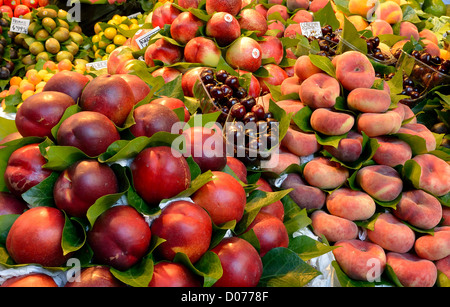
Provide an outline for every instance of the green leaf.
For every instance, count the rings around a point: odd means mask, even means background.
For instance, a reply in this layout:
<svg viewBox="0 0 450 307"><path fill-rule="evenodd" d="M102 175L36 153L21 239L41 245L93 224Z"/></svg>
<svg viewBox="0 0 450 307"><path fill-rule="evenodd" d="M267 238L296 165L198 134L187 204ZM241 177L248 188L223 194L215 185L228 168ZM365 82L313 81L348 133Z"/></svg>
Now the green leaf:
<svg viewBox="0 0 450 307"><path fill-rule="evenodd" d="M313 54L309 54L309 57L313 65L319 68L329 75L335 78L336 76L336 71L334 66L329 58L327 57L322 56Z"/></svg>
<svg viewBox="0 0 450 307"><path fill-rule="evenodd" d="M2 245L6 246L6 239L10 229L15 221L20 215L21 214L3 214L5 215L0 215L0 246Z"/></svg>
<svg viewBox="0 0 450 307"><path fill-rule="evenodd" d="M279 142L281 142L286 134L291 122L291 119L293 115L292 113L288 113L274 102L270 99L269 106L269 112L271 112L274 116L274 118L278 121L279 125Z"/></svg>
<svg viewBox="0 0 450 307"><path fill-rule="evenodd" d="M30 207L48 206L51 207L55 206L54 201L53 192L53 188L56 181L60 174L56 172L52 172L48 177L38 184L31 188L29 190L22 194L22 198L28 203Z"/></svg>
<svg viewBox="0 0 450 307"><path fill-rule="evenodd" d="M306 209L301 209L292 199L289 195L288 195L280 199L284 206L285 215L284 216L284 223L288 233L290 236L297 231L311 224L312 222L307 213Z"/></svg>
<svg viewBox="0 0 450 307"><path fill-rule="evenodd" d="M286 248L279 247L271 250L262 257L263 267L263 272L258 286L267 287L301 287L305 286L316 277L322 274L322 273L315 269L304 261L294 252Z"/></svg>
<svg viewBox="0 0 450 307"><path fill-rule="evenodd" d="M135 287L147 287L151 280L153 275L154 262L150 254L143 258L143 259L133 266L127 270L123 271L114 268L110 268L111 273L118 279L124 283L130 286Z"/></svg>
<svg viewBox="0 0 450 307"><path fill-rule="evenodd" d="M311 238L305 235L301 235L294 238L290 239L288 248L293 251L297 253L302 260L306 261L318 257L332 251L337 247L327 245Z"/></svg>
<svg viewBox="0 0 450 307"><path fill-rule="evenodd" d="M347 51L354 50L367 54L367 44L365 40L361 38L357 30L353 24L344 16L344 24L342 34L338 48L338 54L343 53Z"/></svg>
<svg viewBox="0 0 450 307"><path fill-rule="evenodd" d="M17 128L14 119L9 119L2 117L0 117L0 140L4 138L10 134L13 133L17 132Z"/></svg>
<svg viewBox="0 0 450 307"><path fill-rule="evenodd" d="M293 117L294 122L301 131L306 132L315 132L310 123L310 118L313 112L311 108L309 106L305 106L299 110Z"/></svg>
<svg viewBox="0 0 450 307"><path fill-rule="evenodd" d="M319 21L322 27L326 25L328 25L332 26L333 30L339 29L340 25L339 21L336 17L336 15L330 2L326 2L328 3L321 9L314 13L314 21Z"/></svg>
<svg viewBox="0 0 450 307"><path fill-rule="evenodd" d="M240 220L235 229L235 233L239 235L246 230L251 223L262 208L282 199L284 197L293 190L291 189L272 192L267 192L259 190L255 190L251 192L249 196L247 197L247 201L242 219Z"/></svg>
<svg viewBox="0 0 450 307"><path fill-rule="evenodd" d="M45 152L44 156L47 160L43 167L50 170L59 171L63 171L71 165L80 160L90 158L86 154L79 149L75 147L71 146L64 146L52 145L45 148Z"/></svg>
<svg viewBox="0 0 450 307"><path fill-rule="evenodd" d="M216 281L222 277L223 271L221 263L218 255L211 251L208 251L193 265L185 254L181 253L176 254L173 261L175 262L184 264L196 274L203 277L204 281L203 286L206 287L211 287Z"/></svg>
<svg viewBox="0 0 450 307"><path fill-rule="evenodd" d="M64 255L74 252L80 249L85 243L86 239L86 235L85 230L81 227L76 227L75 221L78 225L78 222L73 218L69 218L66 213L64 213L65 217L65 222L63 230L61 245L63 250Z"/></svg>
<svg viewBox="0 0 450 307"><path fill-rule="evenodd" d="M374 283L372 283L365 281L358 281L350 279L341 269L339 265L336 261L332 261L332 265L336 272L336 275L338 279L341 286L344 287L375 287Z"/></svg>

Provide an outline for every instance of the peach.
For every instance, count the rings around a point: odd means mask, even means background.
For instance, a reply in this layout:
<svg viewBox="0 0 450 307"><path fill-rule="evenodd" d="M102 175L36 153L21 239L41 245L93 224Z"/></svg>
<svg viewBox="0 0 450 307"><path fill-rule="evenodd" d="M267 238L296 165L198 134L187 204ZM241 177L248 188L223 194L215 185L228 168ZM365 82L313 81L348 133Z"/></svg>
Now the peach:
<svg viewBox="0 0 450 307"><path fill-rule="evenodd" d="M308 22L312 22L314 19L314 17L312 13L311 13L307 10L298 10L291 18L291 20L297 23Z"/></svg>
<svg viewBox="0 0 450 307"><path fill-rule="evenodd" d="M270 93L269 85L273 86L277 86L281 85L283 81L287 78L288 78L286 71L279 66L275 64L267 64L263 66L269 73L270 77L257 77L261 87L261 94L265 94Z"/></svg>
<svg viewBox="0 0 450 307"><path fill-rule="evenodd" d="M176 45L172 44L162 37L152 44L148 46L145 52L144 57L146 63L150 68L155 66L154 60L158 60L162 62L166 65L171 65L176 63L180 61L183 57L182 53L182 49Z"/></svg>
<svg viewBox="0 0 450 307"><path fill-rule="evenodd" d="M344 187L333 191L332 193L327 196L326 202L326 206L330 214L344 218L351 221L364 220L368 219L374 215L376 209L376 205L374 201L367 193L360 191L353 190L349 188Z"/></svg>
<svg viewBox="0 0 450 307"><path fill-rule="evenodd" d="M369 60L366 55L357 51L347 51L342 54L337 56L334 61L336 69L336 77L341 84L346 89L350 91L356 88L371 88L375 80L375 72L374 68Z"/></svg>
<svg viewBox="0 0 450 307"><path fill-rule="evenodd" d="M209 21L207 22L205 31L207 36L214 38L220 46L225 46L230 44L236 39L240 36L241 32L239 23L237 19L232 15L228 13L224 12L219 12L213 14Z"/></svg>
<svg viewBox="0 0 450 307"><path fill-rule="evenodd" d="M390 252L386 254L386 262L392 269L401 284L405 287L433 287L437 278L437 270L433 262L425 259L422 259L413 254Z"/></svg>
<svg viewBox="0 0 450 307"><path fill-rule="evenodd" d="M266 33L267 36L269 32L269 31L273 30L272 33L272 35L278 38L282 38L284 35L285 30L285 26L281 21L277 20L270 20L272 21L268 22L268 30ZM275 33L275 34L273 33L274 31Z"/></svg>
<svg viewBox="0 0 450 307"><path fill-rule="evenodd" d="M279 200L275 202L266 206L262 207L259 212L260 212L272 215L279 219L281 221L285 220L284 219L284 207L283 203ZM265 179L261 178L259 178L256 183L258 187L255 189L267 192L273 192L273 190L271 186Z"/></svg>
<svg viewBox="0 0 450 307"><path fill-rule="evenodd" d="M419 188L432 194L436 196L441 196L445 195L450 192L450 180L448 180L450 177L450 165L440 158L431 154L422 154L414 157L413 160L418 163L421 168L421 172L419 182Z"/></svg>
<svg viewBox="0 0 450 307"><path fill-rule="evenodd" d="M435 44L431 41L427 39L423 39L422 42L425 46L424 51L428 53L432 56L440 56L441 52L440 52L441 50L438 45Z"/></svg>
<svg viewBox="0 0 450 307"><path fill-rule="evenodd" d="M152 72L152 76L155 77L161 76L164 79L165 83L171 82L171 81L175 80L178 76L182 75L181 71L171 67L162 67Z"/></svg>
<svg viewBox="0 0 450 307"><path fill-rule="evenodd" d="M314 12L316 12L320 10L326 6L330 1L331 0L313 0L310 2L309 11Z"/></svg>
<svg viewBox="0 0 450 307"><path fill-rule="evenodd" d="M197 67L190 69L183 73L182 76L182 87L184 95L189 97L193 97L193 91L196 81L199 80L200 73L203 71L204 67Z"/></svg>
<svg viewBox="0 0 450 307"><path fill-rule="evenodd" d="M350 131L354 124L354 117L351 115L346 113L333 111L329 109L323 108L319 108L314 110L311 116L310 121L312 128L317 131L323 134L331 136L336 135L342 135Z"/></svg>
<svg viewBox="0 0 450 307"><path fill-rule="evenodd" d="M286 7L287 7L289 11L294 11L297 9L306 9L300 11L305 11L309 8L309 4L310 4L308 0L286 0Z"/></svg>
<svg viewBox="0 0 450 307"><path fill-rule="evenodd" d="M415 240L415 234L411 229L400 220L390 213L385 212L379 215L375 222L373 230L367 229L367 237L374 243L378 244L386 250L399 253L405 253L413 248Z"/></svg>
<svg viewBox="0 0 450 307"><path fill-rule="evenodd" d="M361 156L363 147L362 149L363 136L359 133L355 132L351 130L346 137L341 139L338 144L337 148L330 145L324 145L323 148L334 157L343 162L353 162L357 160Z"/></svg>
<svg viewBox="0 0 450 307"><path fill-rule="evenodd" d="M307 182L311 185L319 188L328 190L337 188L338 187L345 183L349 175L349 170L336 162L332 161L328 158L322 157L316 157L305 165L303 172L304 177Z"/></svg>
<svg viewBox="0 0 450 307"><path fill-rule="evenodd" d="M184 49L184 55L186 62L194 63L198 63L205 66L217 67L221 56L221 52L213 40L203 37L199 36L192 39L187 43Z"/></svg>
<svg viewBox="0 0 450 307"><path fill-rule="evenodd" d="M267 31L268 29L267 19L266 21L266 16L261 14L261 13L254 9L243 9L239 14L239 23L242 30L255 31L256 35L259 37L263 36Z"/></svg>
<svg viewBox="0 0 450 307"><path fill-rule="evenodd" d="M392 167L384 165L370 165L359 169L356 176L356 180L360 187L367 193L374 198L380 201L392 201L398 197L402 191L403 187L403 182L398 172Z"/></svg>
<svg viewBox="0 0 450 307"><path fill-rule="evenodd" d="M370 10L375 7L375 2L367 1L353 0L349 0L348 5L348 9L351 15L358 15L363 17L367 17L369 10Z"/></svg>
<svg viewBox="0 0 450 307"><path fill-rule="evenodd" d="M341 269L351 278L355 280L368 281L373 281L379 279L385 268L386 262L386 254L382 247L373 243L355 239L351 240L345 240L336 242L334 245L339 247L335 249L332 252Z"/></svg>
<svg viewBox="0 0 450 307"><path fill-rule="evenodd" d="M405 37L405 39L410 40L412 36L417 42L419 40L420 36L419 37L419 32L417 26L411 22L407 21L402 21L399 26L399 35Z"/></svg>
<svg viewBox="0 0 450 307"><path fill-rule="evenodd" d="M443 218L441 225L444 226L450 226L450 207L448 207L442 206L442 220Z"/></svg>
<svg viewBox="0 0 450 307"><path fill-rule="evenodd" d="M199 0L179 0L178 3L181 7L188 9L189 8L198 8L199 2Z"/></svg>
<svg viewBox="0 0 450 307"><path fill-rule="evenodd" d="M385 34L393 34L393 29L391 25L387 22L384 20L379 19L374 21L369 25L369 30L371 30L374 37L377 36Z"/></svg>
<svg viewBox="0 0 450 307"><path fill-rule="evenodd" d="M348 20L353 24L357 31L362 31L367 28L369 24L368 23L362 16L358 15L350 15L352 16L348 16Z"/></svg>
<svg viewBox="0 0 450 307"><path fill-rule="evenodd" d="M385 1L387 2L382 2L378 7L375 12L376 19L380 19L385 21L392 25L401 22L403 18L403 13L401 8L400 5L395 2L391 1Z"/></svg>
<svg viewBox="0 0 450 307"><path fill-rule="evenodd" d="M286 78L281 84L281 86L280 90L282 95L298 94L300 87L300 81L298 77L294 75L294 76Z"/></svg>
<svg viewBox="0 0 450 307"><path fill-rule="evenodd" d="M287 113L289 114L293 114L297 113L300 109L304 107L304 104L301 103L300 100L292 99L285 99L287 100L282 100L275 103ZM261 95L262 98L260 103L264 106L264 109L267 113L269 110L270 99L272 99L272 98L271 94Z"/></svg>
<svg viewBox="0 0 450 307"><path fill-rule="evenodd" d="M294 66L294 72L301 82L302 82L314 74L320 73L324 72L322 70L313 64L312 63L308 55L303 55L299 57L298 58Z"/></svg>
<svg viewBox="0 0 450 307"><path fill-rule="evenodd" d="M281 62L284 56L284 50L283 45L280 39L274 36L269 36L265 35L264 37L263 35L263 40L259 41L259 44L261 48L262 52L262 58L263 60L267 60L272 58L275 64L279 65Z"/></svg>
<svg viewBox="0 0 450 307"><path fill-rule="evenodd" d="M437 45L439 44L437 37L434 32L428 29L424 29L419 32L419 37L430 41Z"/></svg>
<svg viewBox="0 0 450 307"><path fill-rule="evenodd" d="M260 46L258 42L250 37L244 37L240 37L233 42L226 51L225 58L228 64L232 67L236 69L240 69L245 70L250 72L254 72L261 67L262 51Z"/></svg>
<svg viewBox="0 0 450 307"><path fill-rule="evenodd" d="M392 212L396 217L407 222L416 227L424 229L430 229L438 225L442 217L442 206L438 200L433 196L421 190L410 190L402 193L402 197L400 201Z"/></svg>
<svg viewBox="0 0 450 307"><path fill-rule="evenodd" d="M287 7L281 4L276 4L272 6L267 10L267 14L266 16L267 20L270 20L275 19L273 14L279 13L282 19L287 20L290 16Z"/></svg>
<svg viewBox="0 0 450 307"><path fill-rule="evenodd" d="M264 6L261 4L256 4L255 6L255 10L257 11L265 17L267 17L267 11L268 9Z"/></svg>
<svg viewBox="0 0 450 307"><path fill-rule="evenodd" d="M204 22L188 11L179 14L174 20L170 28L170 32L173 39L174 39L179 43L184 45L192 39L198 35L200 29L204 24Z"/></svg>
<svg viewBox="0 0 450 307"><path fill-rule="evenodd" d="M269 171L277 174L281 174L285 169L291 165L295 164L296 165L300 165L300 160L298 156L290 152L285 149L280 149L280 150L273 152L269 160L261 167L265 171Z"/></svg>
<svg viewBox="0 0 450 307"><path fill-rule="evenodd" d="M422 236L416 240L414 248L417 255L422 258L434 261L442 259L450 255L450 226L445 226L441 227L436 227L435 230L434 235L426 235Z"/></svg>
<svg viewBox="0 0 450 307"><path fill-rule="evenodd" d="M310 209L320 209L324 206L326 198L326 194L318 188L310 186L303 181L299 174L293 173L289 173L281 185L281 189L294 189L288 194L292 199L300 208L309 210Z"/></svg>
<svg viewBox="0 0 450 307"><path fill-rule="evenodd" d="M293 39L297 37L297 33L298 35L302 35L302 33L301 28L299 24L290 24L285 28L284 35L282 36L289 38L293 38Z"/></svg>
<svg viewBox="0 0 450 307"><path fill-rule="evenodd" d="M378 142L379 146L374 154L373 159L377 164L390 166L394 167L398 165L403 165L408 160L412 158L412 150L409 144L404 141L392 136L380 136L375 138Z"/></svg>
<svg viewBox="0 0 450 307"><path fill-rule="evenodd" d="M450 256L448 256L435 262L436 267L439 272L441 272L450 279Z"/></svg>
<svg viewBox="0 0 450 307"><path fill-rule="evenodd" d="M319 151L321 147L317 141L316 137L314 133L306 133L289 127L284 137L281 142L282 147L283 146L291 152L299 157L308 156L315 153Z"/></svg>
<svg viewBox="0 0 450 307"><path fill-rule="evenodd" d="M393 111L400 112L398 113L402 115L402 121L409 120L409 123L417 123L417 120L414 113L411 109L410 107L405 104L401 103L398 103L396 108L393 109Z"/></svg>
<svg viewBox="0 0 450 307"><path fill-rule="evenodd" d="M309 77L304 80L300 86L299 93L300 100L306 105L307 105L314 109L321 108L330 108L334 106L336 102L336 98L340 96L340 85L338 81L334 78L324 73L315 73Z"/></svg>
<svg viewBox="0 0 450 307"><path fill-rule="evenodd" d="M314 233L319 237L323 235L327 240L331 242L335 242L343 240L351 240L357 238L358 232L358 228L356 224L352 221L336 216L329 214L322 210L315 210L311 215L311 224Z"/></svg>
<svg viewBox="0 0 450 307"><path fill-rule="evenodd" d="M261 86L258 80L255 75L251 74L250 84L248 90L248 95L253 97L256 98L260 97L261 90ZM251 72L240 69L235 70L241 75L248 74Z"/></svg>
<svg viewBox="0 0 450 307"><path fill-rule="evenodd" d="M402 122L402 117L396 112L391 110L384 113L363 113L358 116L357 121L357 127L359 132L364 132L367 136L372 137L387 135L395 133L400 129Z"/></svg>
<svg viewBox="0 0 450 307"><path fill-rule="evenodd" d="M225 12L235 16L238 14L241 9L242 5L242 0L206 0L206 12L210 15L214 13L215 12Z"/></svg>
<svg viewBox="0 0 450 307"><path fill-rule="evenodd" d="M162 5L154 9L153 13L151 16L151 22L154 28L155 27L159 26L162 30L166 24L172 24L173 20L182 12L179 10L174 6L173 6L171 2L167 2Z"/></svg>
<svg viewBox="0 0 450 307"><path fill-rule="evenodd" d="M348 95L347 100L348 107L351 109L356 110L361 112L378 113L386 112L391 104L391 99L389 94L384 90L375 89L369 88L356 88L351 91Z"/></svg>

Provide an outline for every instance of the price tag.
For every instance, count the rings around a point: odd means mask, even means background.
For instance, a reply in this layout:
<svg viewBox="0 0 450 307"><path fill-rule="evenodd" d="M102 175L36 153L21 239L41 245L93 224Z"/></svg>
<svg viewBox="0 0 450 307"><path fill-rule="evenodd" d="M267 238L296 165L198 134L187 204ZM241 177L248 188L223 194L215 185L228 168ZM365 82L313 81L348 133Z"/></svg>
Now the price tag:
<svg viewBox="0 0 450 307"><path fill-rule="evenodd" d="M158 32L160 31L160 27L158 25L157 27L148 32L141 36L137 38L136 37L136 42L138 45L140 49L141 49L145 48L148 44L150 40L150 38ZM138 31L136 34L137 34L140 32ZM140 31L142 31L141 29Z"/></svg>
<svg viewBox="0 0 450 307"><path fill-rule="evenodd" d="M307 37L315 37L317 38L322 37L322 34L320 22L304 22L300 23L301 30L303 35Z"/></svg>
<svg viewBox="0 0 450 307"><path fill-rule="evenodd" d="M103 61L100 61L88 63L87 62L86 67L91 67L97 70L98 70L102 69L107 68L107 60Z"/></svg>
<svg viewBox="0 0 450 307"><path fill-rule="evenodd" d="M142 14L141 12L136 12L138 13L135 13L126 17L129 19L133 19L138 17L138 16Z"/></svg>
<svg viewBox="0 0 450 307"><path fill-rule="evenodd" d="M10 31L12 32L19 33L28 34L28 28L30 24L30 20L28 19L24 19L20 18L12 17L10 25Z"/></svg>

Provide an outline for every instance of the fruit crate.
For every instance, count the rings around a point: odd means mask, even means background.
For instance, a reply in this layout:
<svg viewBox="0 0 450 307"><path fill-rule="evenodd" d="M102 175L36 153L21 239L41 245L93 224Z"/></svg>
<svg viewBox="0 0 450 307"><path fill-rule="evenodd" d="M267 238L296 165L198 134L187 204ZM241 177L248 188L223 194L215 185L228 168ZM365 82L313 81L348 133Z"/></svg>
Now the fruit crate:
<svg viewBox="0 0 450 307"><path fill-rule="evenodd" d="M235 157L253 166L260 166L262 161L269 160L271 156L271 152L279 145L279 122L275 119L273 113L265 111L262 103L250 95L246 89L239 85L239 78L222 70L217 71L213 69L207 68L200 74L195 86L195 94L200 102L200 110L202 114L220 112L217 122L221 124L227 148L227 154ZM231 87L231 93L225 95L223 92L227 92Z"/></svg>

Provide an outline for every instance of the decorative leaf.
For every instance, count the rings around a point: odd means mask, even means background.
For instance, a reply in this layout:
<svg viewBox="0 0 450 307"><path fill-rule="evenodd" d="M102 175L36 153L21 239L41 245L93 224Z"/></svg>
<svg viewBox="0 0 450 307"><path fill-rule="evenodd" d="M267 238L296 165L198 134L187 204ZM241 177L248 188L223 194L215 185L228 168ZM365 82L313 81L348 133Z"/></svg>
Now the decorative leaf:
<svg viewBox="0 0 450 307"><path fill-rule="evenodd" d="M45 206L53 207L54 205L53 188L56 181L59 176L58 172L52 172L48 177L38 184L31 188L29 190L22 194L22 198L28 203L30 207L34 207Z"/></svg>
<svg viewBox="0 0 450 307"><path fill-rule="evenodd" d="M258 286L267 287L301 287L305 286L316 277L322 274L322 273L315 269L304 261L294 252L286 248L280 247L269 250L262 259L264 269Z"/></svg>
<svg viewBox="0 0 450 307"><path fill-rule="evenodd" d="M302 260L306 261L318 257L332 251L338 247L331 246L324 244L305 235L301 235L294 238L290 239L288 248L293 251L297 253Z"/></svg>
<svg viewBox="0 0 450 307"><path fill-rule="evenodd" d="M151 255L147 255L138 263L127 270L123 271L114 268L110 268L111 273L118 279L124 283L130 286L135 287L147 287L152 278L153 274L154 262Z"/></svg>

